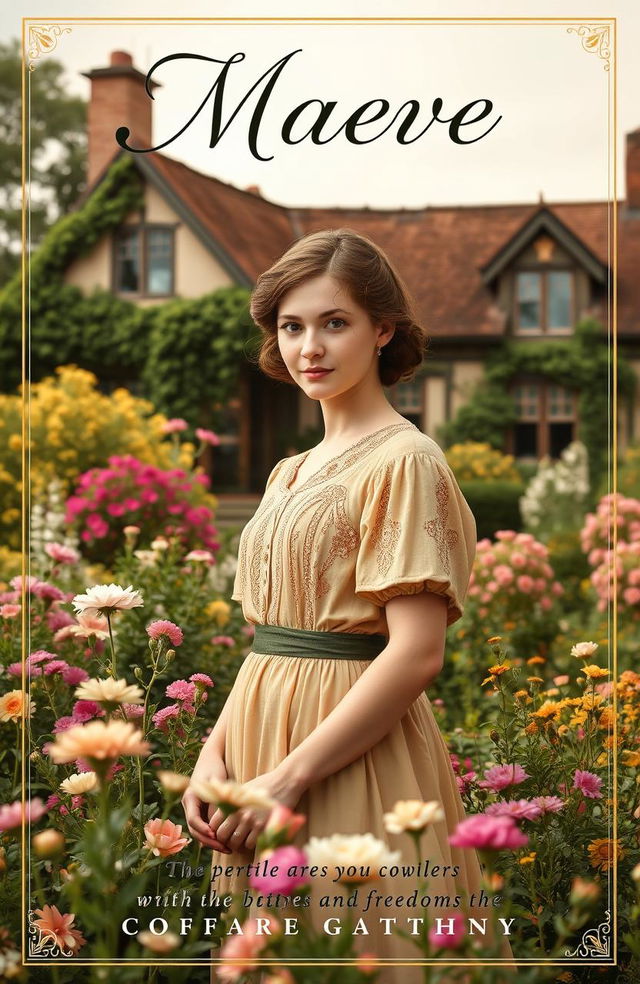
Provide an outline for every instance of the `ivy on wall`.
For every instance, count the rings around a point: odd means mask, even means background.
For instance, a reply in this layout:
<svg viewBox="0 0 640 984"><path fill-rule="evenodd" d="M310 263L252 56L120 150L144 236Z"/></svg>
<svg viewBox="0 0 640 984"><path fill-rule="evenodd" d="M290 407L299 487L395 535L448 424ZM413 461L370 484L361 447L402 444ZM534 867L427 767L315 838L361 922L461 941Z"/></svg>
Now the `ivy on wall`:
<svg viewBox="0 0 640 984"><path fill-rule="evenodd" d="M28 344L31 357L30 379L34 382L51 373L61 364L75 364L94 372L103 383L116 385L140 378L144 384L144 393L162 412L187 418L194 426L202 421L201 406L225 402L235 389L247 339L254 330L248 311L249 291L236 287L222 288L197 299L178 299L143 308L104 289L94 289L89 295L64 281L65 272L74 260L89 253L103 236L113 232L130 213L144 207L144 187L131 156L123 155L114 162L105 177L84 204L54 225L29 261L29 305ZM18 273L0 292L0 376L4 392L13 392L21 380L21 278Z"/></svg>
<svg viewBox="0 0 640 984"><path fill-rule="evenodd" d="M485 365L485 378L453 420L443 426L441 436L446 445L467 440L484 440L502 451L506 428L514 424L517 418L515 403L506 389L513 378L525 374L540 376L578 392L578 415L581 439L588 449L591 488L599 485L607 467L612 376L611 360L602 326L594 319L586 319L577 325L573 336L565 339L543 340L505 340L490 356ZM632 368L618 355L617 370L619 395L631 399L637 382Z"/></svg>

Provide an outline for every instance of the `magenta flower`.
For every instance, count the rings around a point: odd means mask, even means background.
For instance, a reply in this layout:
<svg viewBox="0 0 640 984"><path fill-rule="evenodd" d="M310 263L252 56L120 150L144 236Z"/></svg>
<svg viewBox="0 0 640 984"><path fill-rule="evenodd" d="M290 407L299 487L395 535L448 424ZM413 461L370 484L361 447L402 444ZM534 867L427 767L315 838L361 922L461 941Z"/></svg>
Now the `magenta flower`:
<svg viewBox="0 0 640 984"><path fill-rule="evenodd" d="M105 713L100 704L92 700L81 700L75 702L73 709L73 715L79 723L83 723L97 717L102 717Z"/></svg>
<svg viewBox="0 0 640 984"><path fill-rule="evenodd" d="M72 685L76 685L84 681L89 679L89 675L83 668L69 665L62 670L62 677L65 683Z"/></svg>
<svg viewBox="0 0 640 984"><path fill-rule="evenodd" d="M63 716L55 721L52 730L52 734L57 734L65 731L79 724L83 723L74 716Z"/></svg>
<svg viewBox="0 0 640 984"><path fill-rule="evenodd" d="M56 659L47 663L44 668L44 672L47 676L62 672L69 669L69 664L64 660Z"/></svg>
<svg viewBox="0 0 640 984"><path fill-rule="evenodd" d="M454 949L458 947L463 940L466 933L464 922L459 913L454 913L450 915L438 916L429 930L428 935L429 942L435 947L441 949Z"/></svg>
<svg viewBox="0 0 640 984"><path fill-rule="evenodd" d="M185 680L177 680L168 685L165 690L166 696L176 700L191 703L195 700L196 690L195 682L188 682Z"/></svg>
<svg viewBox="0 0 640 984"><path fill-rule="evenodd" d="M20 800L14 802L10 804L5 804L0 806L0 831L4 832L15 828L21 826L24 821L36 822L47 812L47 808L41 799L37 797L25 803L24 811Z"/></svg>
<svg viewBox="0 0 640 984"><path fill-rule="evenodd" d="M572 788L580 790L586 798L602 798L601 788L603 780L599 777L591 772L579 770L575 770L573 784Z"/></svg>
<svg viewBox="0 0 640 984"><path fill-rule="evenodd" d="M484 814L475 814L458 823L454 832L448 839L453 846L490 850L514 849L526 845L529 838L521 832L513 818L509 816L488 816Z"/></svg>
<svg viewBox="0 0 640 984"><path fill-rule="evenodd" d="M486 770L484 774L485 779L478 782L478 787L485 788L497 792L509 786L518 784L530 777L518 763L513 764L497 765Z"/></svg>
<svg viewBox="0 0 640 984"><path fill-rule="evenodd" d="M254 888L267 894L271 892L290 895L298 886L309 883L310 879L307 875L294 874L288 875L289 871L294 868L298 869L308 864L308 858L301 849L292 845L285 845L276 849L268 855L268 870L266 874L253 875L249 877L249 884Z"/></svg>
<svg viewBox="0 0 640 984"><path fill-rule="evenodd" d="M127 720L135 719L144 716L144 707L140 705L130 704L126 703L121 705L121 710Z"/></svg>
<svg viewBox="0 0 640 984"><path fill-rule="evenodd" d="M27 657L28 663L32 665L49 660L52 660L56 658L55 654L44 650L36 650Z"/></svg>
<svg viewBox="0 0 640 984"><path fill-rule="evenodd" d="M214 683L212 679L207 675L203 673L194 673L189 677L189 681L195 684L199 683L206 687L213 687Z"/></svg>
<svg viewBox="0 0 640 984"><path fill-rule="evenodd" d="M168 724L170 720L179 717L181 709L182 709L179 704L173 704L159 710L153 715L152 720L155 726L159 729L166 732L168 728Z"/></svg>
<svg viewBox="0 0 640 984"><path fill-rule="evenodd" d="M514 820L527 819L536 819L542 815L542 809L538 804L526 799L502 801L488 805L485 809L485 814L493 816L511 816Z"/></svg>
<svg viewBox="0 0 640 984"><path fill-rule="evenodd" d="M564 808L565 804L563 800L556 796L537 796L532 799L532 802L539 806L543 813L558 813Z"/></svg>
<svg viewBox="0 0 640 984"><path fill-rule="evenodd" d="M46 544L44 548L45 552L57 563L62 564L76 564L81 557L75 549L55 542Z"/></svg>
<svg viewBox="0 0 640 984"><path fill-rule="evenodd" d="M148 625L146 631L151 639L156 640L164 635L168 637L173 646L179 646L183 640L183 633L179 626L168 620L156 620Z"/></svg>

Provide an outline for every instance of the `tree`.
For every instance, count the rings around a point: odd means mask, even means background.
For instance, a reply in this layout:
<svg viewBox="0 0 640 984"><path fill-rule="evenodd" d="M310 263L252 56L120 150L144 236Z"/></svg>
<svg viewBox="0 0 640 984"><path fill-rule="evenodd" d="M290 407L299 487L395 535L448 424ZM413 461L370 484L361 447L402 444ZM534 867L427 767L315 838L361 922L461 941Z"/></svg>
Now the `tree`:
<svg viewBox="0 0 640 984"><path fill-rule="evenodd" d="M86 170L86 102L66 91L63 65L47 57L38 62L34 71L28 74L30 112L25 134L30 172L30 247L38 245L46 229L71 207L84 187ZM0 169L3 179L0 195L0 283L5 283L19 267L20 259L22 178L22 96L20 42L15 40L0 44Z"/></svg>

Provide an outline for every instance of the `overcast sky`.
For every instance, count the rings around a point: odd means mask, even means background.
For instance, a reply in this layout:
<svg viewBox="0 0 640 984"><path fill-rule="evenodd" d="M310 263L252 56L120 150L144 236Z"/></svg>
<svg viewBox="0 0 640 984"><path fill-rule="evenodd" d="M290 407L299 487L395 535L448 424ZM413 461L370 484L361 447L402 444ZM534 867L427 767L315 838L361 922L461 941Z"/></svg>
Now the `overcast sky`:
<svg viewBox="0 0 640 984"><path fill-rule="evenodd" d="M211 123L210 102L186 132L162 152L240 187L257 184L265 196L283 204L387 207L536 201L541 193L548 201L601 200L613 192L607 125L612 122L614 68L607 72L601 56L585 51L574 29L603 13L603 4L587 0L556 2L404 2L351 0L347 9L335 0L320 4L216 2L215 17L289 17L288 22L192 22L80 21L84 17L175 17L176 5L165 0L100 0L87 5L85 0L63 0L55 6L56 16L75 18L70 32L60 36L53 56L65 64L69 89L89 98L89 82L79 73L107 65L112 49L126 49L144 74L160 58L180 50L225 60L238 51L247 56L229 71L223 114L225 120L259 77L287 53L302 49L289 60L273 90L260 131L259 150L272 161L256 161L247 145L247 132L256 97L246 103L215 149L208 146ZM462 147L451 142L445 125L435 124L410 146L396 142L397 122L379 140L355 148L341 136L321 147L306 141L290 147L279 133L285 116L304 99L336 100L337 104L326 131L333 134L363 102L384 97L391 105L388 115L365 135L383 130L406 100L417 99L421 108L412 132L425 129L434 98L443 99L442 115L450 116L473 99L491 99L494 105L485 126L502 117L484 139ZM609 0L605 14L618 17L618 196L624 196L624 133L640 126L640 60L636 58L640 31L640 4L635 0ZM208 62L171 62L158 70L154 109L154 142L165 140L179 130L204 98L220 70ZM30 0L2 9L1 38L19 37L21 16L50 25L51 0ZM546 17L567 17L554 23L445 22L357 22L355 18L413 17ZM214 5L198 0L183 0L180 17L210 18ZM354 17L350 22L303 23L295 17Z"/></svg>

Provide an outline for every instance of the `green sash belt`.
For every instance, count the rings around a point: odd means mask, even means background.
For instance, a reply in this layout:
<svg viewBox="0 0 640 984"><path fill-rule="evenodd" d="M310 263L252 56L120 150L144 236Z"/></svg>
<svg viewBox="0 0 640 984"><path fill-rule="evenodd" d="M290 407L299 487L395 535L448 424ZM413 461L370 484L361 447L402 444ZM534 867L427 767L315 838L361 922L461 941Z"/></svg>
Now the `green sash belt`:
<svg viewBox="0 0 640 984"><path fill-rule="evenodd" d="M381 634L352 633L298 629L272 625L256 625L252 647L252 651L258 654L275 655L288 655L302 657L372 660L381 653L388 643L387 638Z"/></svg>

